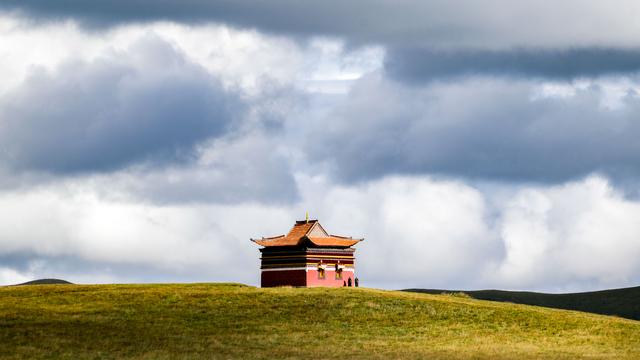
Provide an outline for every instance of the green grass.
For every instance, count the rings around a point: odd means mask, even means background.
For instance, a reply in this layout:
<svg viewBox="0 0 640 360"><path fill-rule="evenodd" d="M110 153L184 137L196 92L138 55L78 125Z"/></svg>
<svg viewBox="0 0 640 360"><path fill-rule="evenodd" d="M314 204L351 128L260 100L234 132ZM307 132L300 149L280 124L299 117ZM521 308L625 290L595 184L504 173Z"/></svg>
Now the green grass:
<svg viewBox="0 0 640 360"><path fill-rule="evenodd" d="M0 288L0 358L135 359L238 358L246 359L301 358L319 359L336 358L458 358L462 359L585 358L640 359L640 322L586 313L476 300L457 295L432 295L358 288L316 289L275 288L262 289L232 284L182 284L178 285L38 285Z"/></svg>
<svg viewBox="0 0 640 360"><path fill-rule="evenodd" d="M614 289L590 292L576 293L556 294L494 290L462 291L457 290L409 289L405 291L435 294L454 292L464 294L476 299L516 303L562 309L583 311L607 315L613 315L636 320L640 320L640 287L632 287L628 288Z"/></svg>

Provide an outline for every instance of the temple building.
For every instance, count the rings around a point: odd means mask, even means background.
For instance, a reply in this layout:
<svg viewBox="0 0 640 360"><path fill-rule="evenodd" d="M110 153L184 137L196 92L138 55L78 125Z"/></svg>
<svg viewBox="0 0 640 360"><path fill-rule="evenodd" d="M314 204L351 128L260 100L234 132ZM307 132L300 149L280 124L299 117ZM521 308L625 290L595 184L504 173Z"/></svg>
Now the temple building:
<svg viewBox="0 0 640 360"><path fill-rule="evenodd" d="M261 287L288 286L313 287L324 286L329 287L356 286L354 249L352 246L363 240L349 237L328 234L317 220L304 220L296 222L288 234L274 237L266 237L250 240L261 246Z"/></svg>

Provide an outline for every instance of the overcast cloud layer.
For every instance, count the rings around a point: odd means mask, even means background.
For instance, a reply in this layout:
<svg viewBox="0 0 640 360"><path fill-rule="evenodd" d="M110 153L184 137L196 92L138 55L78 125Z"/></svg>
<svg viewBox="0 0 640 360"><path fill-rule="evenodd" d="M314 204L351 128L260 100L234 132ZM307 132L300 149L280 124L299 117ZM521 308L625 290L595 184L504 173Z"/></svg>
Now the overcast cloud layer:
<svg viewBox="0 0 640 360"><path fill-rule="evenodd" d="M445 47L460 46L499 47L520 45L537 46L638 46L640 26L634 20L640 8L636 1L617 0L604 3L597 1L566 0L552 5L542 4L536 1L515 2L506 0L475 1L451 0L422 1L406 0L391 2L383 0L345 2L333 0L314 3L305 3L291 0L259 1L228 1L206 2L195 0L166 0L150 2L142 0L91 1L73 0L63 2L21 1L3 1L3 8L25 14L25 16L41 20L53 21L63 19L75 19L88 26L109 26L138 21L166 20L187 23L223 22L235 26L293 35L319 35L340 37L359 43L369 42L391 44L427 44Z"/></svg>
<svg viewBox="0 0 640 360"><path fill-rule="evenodd" d="M226 281L258 284L259 253L248 238L282 234L307 211L333 233L366 237L358 249L358 275L365 286L385 287L482 288L571 291L638 285L640 281L640 203L637 189L640 167L638 78L640 39L637 2L564 1L552 6L531 2L387 1L337 3L156 1L65 2L11 1L0 4L0 125L0 285L42 277L61 277L75 282Z"/></svg>
<svg viewBox="0 0 640 360"><path fill-rule="evenodd" d="M412 48L391 50L386 65L386 70L397 79L411 83L426 82L439 79L446 81L453 78L480 75L490 75L494 76L560 80L572 80L588 77L599 77L609 75L621 75L637 73L640 68L640 49L587 47L586 48L550 49L538 49L519 48L506 50L482 50L474 49L452 50L442 50L430 48Z"/></svg>
<svg viewBox="0 0 640 360"><path fill-rule="evenodd" d="M407 87L387 79L379 74L370 74L357 81L348 98L335 108L331 116L312 127L309 136L317 141L308 141L309 153L321 159L331 159L336 165L335 176L347 181L363 181L393 173L423 174L428 173L475 178L522 182L532 181L553 183L581 178L595 172L617 179L637 179L640 174L640 144L637 140L640 136L640 99L632 92L621 97L614 109L603 103L606 90L597 85L590 85L565 97L536 94L537 82L481 78L462 79L455 82L438 83L424 87Z"/></svg>

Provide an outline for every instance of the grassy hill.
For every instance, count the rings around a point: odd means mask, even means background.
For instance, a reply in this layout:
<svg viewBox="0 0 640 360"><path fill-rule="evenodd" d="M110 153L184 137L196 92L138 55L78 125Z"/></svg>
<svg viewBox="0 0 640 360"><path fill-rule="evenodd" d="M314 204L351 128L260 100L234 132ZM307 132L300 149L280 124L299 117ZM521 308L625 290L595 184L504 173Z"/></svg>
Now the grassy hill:
<svg viewBox="0 0 640 360"><path fill-rule="evenodd" d="M600 314L620 316L631 319L640 320L640 287L625 288L590 292L559 294L554 294L530 292L521 292L494 290L460 291L425 289L409 289L404 291L434 294L449 293L464 293L476 299L516 303L562 309L585 311Z"/></svg>
<svg viewBox="0 0 640 360"><path fill-rule="evenodd" d="M275 288L263 289L233 284L183 284L179 285L43 285L0 287L0 358L134 359L239 358L247 359L300 358L322 359L329 358L449 358L472 359L557 358L561 359L592 358L640 359L640 322L613 317L505 303L490 302L449 295L434 295L358 288L316 289Z"/></svg>

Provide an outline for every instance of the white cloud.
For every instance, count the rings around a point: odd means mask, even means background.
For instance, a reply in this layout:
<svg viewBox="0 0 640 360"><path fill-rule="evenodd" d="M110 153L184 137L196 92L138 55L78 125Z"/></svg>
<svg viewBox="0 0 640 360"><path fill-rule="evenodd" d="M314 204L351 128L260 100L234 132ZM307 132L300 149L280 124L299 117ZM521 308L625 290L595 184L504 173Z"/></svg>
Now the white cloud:
<svg viewBox="0 0 640 360"><path fill-rule="evenodd" d="M629 286L640 280L640 265L637 261L640 251L640 202L626 199L612 188L604 178L594 176L581 181L549 188L523 189L504 207L501 226L502 235L506 250L506 258L497 271L496 283L518 288L545 287L560 289L582 288L588 283L590 287Z"/></svg>
<svg viewBox="0 0 640 360"><path fill-rule="evenodd" d="M257 259L248 240L255 233L251 230L260 230L267 224L286 218L278 209L245 204L241 206L156 206L102 199L89 189L80 185L66 184L70 187L61 186L0 196L0 212L5 214L0 220L0 259L22 261L16 268L28 269L30 277L63 277L69 281L103 282L105 278L117 281L147 281L159 278L147 275L154 272L166 275L168 280L177 276L192 281L239 281L255 283L257 278ZM254 218L263 219L259 224L248 226ZM9 277L3 277L5 283L10 283ZM62 266L56 262L66 261ZM126 269L134 269L130 274Z"/></svg>
<svg viewBox="0 0 640 360"><path fill-rule="evenodd" d="M338 39L320 38L305 46L283 36L266 35L254 30L233 29L223 25L208 25L190 26L167 22L157 22L119 26L103 32L86 32L73 21L45 23L36 26L31 22L0 13L0 76L3 80L0 84L0 95L21 83L31 70L38 67L51 71L61 64L71 61L89 62L104 56L105 52L117 53L125 51L138 40L152 35L169 42L189 60L202 66L212 74L220 78L227 87L239 88L250 96L256 96L275 85L297 85L308 88L310 80L320 82L356 79L364 73L382 66L383 52L380 47L367 47L359 49L345 49L344 43Z"/></svg>
<svg viewBox="0 0 640 360"><path fill-rule="evenodd" d="M640 280L640 266L636 260L640 254L640 225L636 222L640 215L640 202L627 199L612 189L604 178L593 176L580 181L547 187L520 186L507 196L484 191L461 182L420 177L391 177L372 182L365 186L337 186L321 176L297 178L303 199L292 205L269 205L248 202L224 205L189 205L165 206L139 203L132 199L103 198L90 182L76 182L2 195L0 201L0 259L15 259L3 266L3 283L35 277L62 277L75 282L136 281L237 281L257 285L259 281L259 251L249 238L285 233L296 218L302 218L307 210L332 233L366 237L365 241L357 246L357 269L363 285L390 288L422 287L435 288L496 288L558 291L630 286Z"/></svg>
<svg viewBox="0 0 640 360"><path fill-rule="evenodd" d="M233 30L221 25L202 26L193 28L165 22L160 22L144 25L131 25L114 28L106 32L85 32L72 21L51 23L35 26L31 23L4 15L0 15L0 74L3 80L0 84L0 94L18 85L37 66L51 71L63 63L71 61L84 61L89 62L110 53L122 52L129 48L138 40L153 35L170 42L189 60L202 66L212 73L222 78L226 86L240 88L250 93L258 92L263 82L275 81L283 83L292 82L303 63L301 49L289 39L263 35L254 31L242 30Z"/></svg>
<svg viewBox="0 0 640 360"><path fill-rule="evenodd" d="M266 85L268 88L273 81L279 84L289 84L295 81L303 65L305 54L298 44L291 40L284 37L270 36L262 34L254 30L234 30L222 25L208 25L191 27L167 22L145 25L126 27L130 31L153 31L177 46L191 58L203 66L212 73L220 76L227 86L238 87L251 95L258 95ZM125 38L131 36L127 34Z"/></svg>
<svg viewBox="0 0 640 360"><path fill-rule="evenodd" d="M395 288L417 286L442 287L471 285L475 283L478 269L491 260L493 249L499 245L491 235L490 227L485 223L486 210L483 195L475 189L459 182L437 181L427 178L393 177L383 179L362 187L331 187L322 191L314 189L307 192L318 194L305 199L308 207L317 209L318 216L328 230L349 235L366 237L365 242L358 246L358 264L360 276L364 284Z"/></svg>
<svg viewBox="0 0 640 360"><path fill-rule="evenodd" d="M0 285L10 285L22 283L33 280L33 275L29 274L21 273L13 269L9 268L0 267Z"/></svg>
<svg viewBox="0 0 640 360"><path fill-rule="evenodd" d="M358 271L364 285L391 288L419 287L434 288L502 288L522 290L575 291L635 285L640 279L640 265L636 260L640 254L640 201L628 199L613 189L605 178L593 175L582 180L554 186L515 185L507 187L473 187L462 182L421 177L391 177L372 182L367 185L339 186L328 184L320 177L301 179L304 200L295 210L294 214L303 214L305 209L312 209L330 231L368 238L358 248Z"/></svg>

